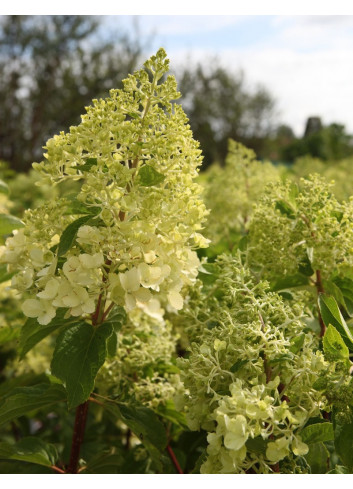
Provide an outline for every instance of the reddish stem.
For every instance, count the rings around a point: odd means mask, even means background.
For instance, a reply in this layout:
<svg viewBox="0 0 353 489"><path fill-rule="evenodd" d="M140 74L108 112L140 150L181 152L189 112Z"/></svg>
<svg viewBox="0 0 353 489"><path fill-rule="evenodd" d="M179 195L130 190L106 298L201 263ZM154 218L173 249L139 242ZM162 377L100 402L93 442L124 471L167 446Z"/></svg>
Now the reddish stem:
<svg viewBox="0 0 353 489"><path fill-rule="evenodd" d="M179 474L183 474L184 473L181 468L177 459L174 453L174 452L169 444L167 446L167 450L170 457L176 469Z"/></svg>
<svg viewBox="0 0 353 489"><path fill-rule="evenodd" d="M69 465L66 473L76 474L77 472L80 453L81 445L83 441L84 434L86 423L88 407L89 402L87 401L81 404L76 408L76 412L74 428L71 450Z"/></svg>
<svg viewBox="0 0 353 489"><path fill-rule="evenodd" d="M50 468L56 472L60 473L61 474L65 474L66 472L58 467L54 465L50 467Z"/></svg>

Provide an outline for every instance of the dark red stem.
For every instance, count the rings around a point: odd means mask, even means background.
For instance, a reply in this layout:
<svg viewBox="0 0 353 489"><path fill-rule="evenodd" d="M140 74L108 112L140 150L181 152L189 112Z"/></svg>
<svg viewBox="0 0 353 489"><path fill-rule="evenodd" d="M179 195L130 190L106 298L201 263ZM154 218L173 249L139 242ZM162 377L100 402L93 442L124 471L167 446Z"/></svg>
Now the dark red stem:
<svg viewBox="0 0 353 489"><path fill-rule="evenodd" d="M178 461L170 445L168 443L167 448L167 450L170 457L176 469L179 474L183 474L184 473L180 466Z"/></svg>
<svg viewBox="0 0 353 489"><path fill-rule="evenodd" d="M76 409L76 414L72 441L70 458L69 465L67 469L67 473L73 474L77 473L81 446L83 441L84 434L86 423L88 407L89 402L87 401L79 405Z"/></svg>

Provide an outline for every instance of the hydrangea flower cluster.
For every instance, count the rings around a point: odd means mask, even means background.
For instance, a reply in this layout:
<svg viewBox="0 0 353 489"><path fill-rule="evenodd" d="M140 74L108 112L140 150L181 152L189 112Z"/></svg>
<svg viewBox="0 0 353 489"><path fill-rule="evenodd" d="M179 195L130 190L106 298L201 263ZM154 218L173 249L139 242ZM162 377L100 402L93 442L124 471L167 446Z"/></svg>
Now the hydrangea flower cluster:
<svg viewBox="0 0 353 489"><path fill-rule="evenodd" d="M164 404L178 394L183 391L178 368L173 364L178 336L173 332L171 323L153 318L138 310L134 310L129 315L128 321L119 332L117 354L112 358L107 360L98 375L100 390L120 398L135 398L146 406L157 408L160 403Z"/></svg>
<svg viewBox="0 0 353 489"><path fill-rule="evenodd" d="M344 271L353 265L353 201L339 203L331 191L332 184L328 184L325 180L317 175L313 175L306 179L301 179L299 186L288 181L283 183L269 185L265 194L257 205L249 228L247 258L247 262L252 269L256 270L261 277L271 280L280 277L295 275L303 268L311 267L312 272L319 270L325 280L329 280L332 276Z"/></svg>
<svg viewBox="0 0 353 489"><path fill-rule="evenodd" d="M230 139L228 145L228 153L224 168L214 165L207 171L205 186L205 204L211 209L207 224L206 235L216 243L222 239L229 241L229 245L234 245L232 233L244 234L248 228L253 209L253 205L262 194L267 183L279 181L279 171L269 162L263 163L257 160L254 152L237 142Z"/></svg>
<svg viewBox="0 0 353 489"><path fill-rule="evenodd" d="M111 91L108 99L94 100L78 126L71 127L69 132L55 136L47 142L45 160L33 166L42 176L42 183L60 184L67 181L80 182L80 190L76 196L58 198L24 214L25 226L9 238L0 252L1 263L7 263L9 271L17 271L11 284L28 298L23 302L23 312L27 317L36 318L40 324L47 325L55 316L58 308L68 308L68 314L75 317L94 315L98 304L113 303L124 306L128 312L139 308L154 318L162 318L165 309L178 310L183 307L183 287L194 283L198 272L199 261L194 249L208 245L200 232L207 211L200 197L201 187L194 182L201 160L201 153L191 131L182 108L172 101L180 97L174 77L170 76L161 81L170 66L164 50L160 50L145 63L145 68L124 80L124 89Z"/></svg>
<svg viewBox="0 0 353 489"><path fill-rule="evenodd" d="M250 271L242 265L240 257L221 256L216 263L214 273L217 278L214 283L200 290L199 297L194 296L185 313L189 331L194 331L189 358L179 360L182 379L187 390L183 400L178 398L180 405L184 404L189 427L193 430L204 429L208 431L207 458L201 467L202 473L242 473L246 472L267 473L275 471L275 464L285 459L293 461L294 467L296 457L307 454L309 448L301 441L300 432L310 417L319 416L326 403L325 397L314 388L314 384L328 364L318 349L318 338L309 332L304 333L303 311L299 304L289 307L278 294L269 291L269 285L265 282L255 283Z"/></svg>

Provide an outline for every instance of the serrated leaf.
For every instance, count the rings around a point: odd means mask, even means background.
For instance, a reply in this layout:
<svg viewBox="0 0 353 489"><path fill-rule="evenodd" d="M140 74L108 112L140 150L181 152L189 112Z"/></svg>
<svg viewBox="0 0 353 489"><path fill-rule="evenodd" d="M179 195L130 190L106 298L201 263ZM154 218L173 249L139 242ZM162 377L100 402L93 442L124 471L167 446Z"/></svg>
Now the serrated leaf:
<svg viewBox="0 0 353 489"><path fill-rule="evenodd" d="M66 386L69 408L73 408L86 401L89 397L94 387L95 378L100 368L103 364L106 358L107 352L106 342L108 338L112 333L112 328L111 324L103 324L99 327L95 327L88 323L84 322L79 322L60 333L57 339L56 345L51 365L52 374L63 381Z"/></svg>
<svg viewBox="0 0 353 489"><path fill-rule="evenodd" d="M64 319L65 314L67 310L63 308L59 308L56 315L51 322L47 325L43 326L38 323L37 319L33 318L28 318L26 322L21 331L20 338L19 346L20 350L20 358L23 358L26 354L29 351L37 344L46 337L58 329L66 325L69 326L76 319L71 317L68 319Z"/></svg>
<svg viewBox="0 0 353 489"><path fill-rule="evenodd" d="M145 186L152 186L157 185L165 180L165 176L154 169L152 166L145 164L139 170L138 174L140 185Z"/></svg>
<svg viewBox="0 0 353 489"><path fill-rule="evenodd" d="M335 423L334 434L335 448L341 459L344 465L348 467L349 471L351 472L353 468L353 423Z"/></svg>
<svg viewBox="0 0 353 489"><path fill-rule="evenodd" d="M2 180L0 180L0 193L3 194L8 195L9 193L9 189L7 184Z"/></svg>
<svg viewBox="0 0 353 489"><path fill-rule="evenodd" d="M10 234L13 230L18 229L24 227L24 223L18 218L14 216L6 214L0 214L0 235L4 236Z"/></svg>
<svg viewBox="0 0 353 489"><path fill-rule="evenodd" d="M303 442L307 444L312 444L314 443L330 441L334 439L334 432L332 423L318 423L307 426L300 432L301 437Z"/></svg>
<svg viewBox="0 0 353 489"><path fill-rule="evenodd" d="M330 324L335 327L342 337L347 346L351 349L353 349L353 338L335 300L332 296L327 296L323 294L320 294L318 303L322 319L327 328Z"/></svg>
<svg viewBox="0 0 353 489"><path fill-rule="evenodd" d="M64 388L60 385L40 384L35 386L25 387L20 387L15 389L5 396L0 401L0 425L34 410L54 406L59 402L66 400L66 394Z"/></svg>
<svg viewBox="0 0 353 489"><path fill-rule="evenodd" d="M75 240L78 231L80 227L84 225L91 219L92 219L92 215L86 215L76 220L67 226L63 232L60 239L58 247L58 256L64 255L72 246Z"/></svg>
<svg viewBox="0 0 353 489"><path fill-rule="evenodd" d="M56 463L58 456L55 446L51 444L46 443L40 439L35 437L25 437L15 444L5 443L7 442L0 443L0 459L15 460L27 462L50 467Z"/></svg>
<svg viewBox="0 0 353 489"><path fill-rule="evenodd" d="M161 451L165 449L167 444L167 440L165 430L163 425L159 420L156 414L150 409L144 406L137 404L114 403L110 402L103 405L111 414L122 420L141 441L143 444L152 445L156 448Z"/></svg>
<svg viewBox="0 0 353 489"><path fill-rule="evenodd" d="M311 469L311 474L319 474L327 472L327 462L329 455L329 453L323 442L314 443L309 446L309 452L304 456Z"/></svg>
<svg viewBox="0 0 353 489"><path fill-rule="evenodd" d="M327 328L325 334L323 338L323 345L325 356L328 360L334 361L345 360L349 360L349 350L336 328L330 324Z"/></svg>

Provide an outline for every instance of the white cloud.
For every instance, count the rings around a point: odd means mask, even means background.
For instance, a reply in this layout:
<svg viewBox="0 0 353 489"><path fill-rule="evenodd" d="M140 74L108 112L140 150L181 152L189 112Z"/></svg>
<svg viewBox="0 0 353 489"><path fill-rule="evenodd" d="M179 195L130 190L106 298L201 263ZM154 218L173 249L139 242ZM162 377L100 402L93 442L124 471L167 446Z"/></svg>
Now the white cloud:
<svg viewBox="0 0 353 489"><path fill-rule="evenodd" d="M162 16L144 17L143 22L148 25L149 28L155 28L159 35L180 35L212 32L228 26L238 24L244 20L244 17L238 16L231 16L217 15L211 16L207 15L203 16L178 15L176 16Z"/></svg>
<svg viewBox="0 0 353 489"><path fill-rule="evenodd" d="M301 53L280 47L274 48L267 48L260 51L256 49L241 49L225 50L218 54L217 58L221 64L236 72L241 68L245 73L245 78L251 88L260 83L265 86L276 99L282 122L290 124L298 135L302 134L307 116L316 115L322 117L323 123L339 122L346 125L347 130L353 133L353 86L352 82L353 52L349 50L330 50L317 53ZM192 56L188 62L188 66L197 61L205 63L214 53L202 50L194 50ZM169 53L174 66L185 64L185 52L181 51Z"/></svg>

